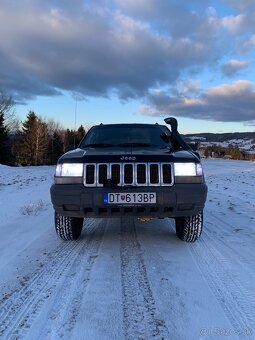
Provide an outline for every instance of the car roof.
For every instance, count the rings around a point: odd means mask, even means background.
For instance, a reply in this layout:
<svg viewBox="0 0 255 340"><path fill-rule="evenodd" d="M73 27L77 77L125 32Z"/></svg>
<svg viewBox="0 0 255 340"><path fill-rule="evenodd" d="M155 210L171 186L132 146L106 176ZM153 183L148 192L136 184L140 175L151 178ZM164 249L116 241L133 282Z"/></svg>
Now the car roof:
<svg viewBox="0 0 255 340"><path fill-rule="evenodd" d="M125 123L109 124L102 124L102 123L98 125L94 125L93 127L125 127L156 127L154 126L163 127L167 127L166 125L162 125L157 123L153 124L137 123Z"/></svg>

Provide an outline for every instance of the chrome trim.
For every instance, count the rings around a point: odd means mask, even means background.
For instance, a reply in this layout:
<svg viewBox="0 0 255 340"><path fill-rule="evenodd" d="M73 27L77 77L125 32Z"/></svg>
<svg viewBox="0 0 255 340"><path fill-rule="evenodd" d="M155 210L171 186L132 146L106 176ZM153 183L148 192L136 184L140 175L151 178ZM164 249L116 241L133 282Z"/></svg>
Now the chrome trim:
<svg viewBox="0 0 255 340"><path fill-rule="evenodd" d="M84 167L83 182L84 186L91 187L95 187L96 185L96 163L86 163L85 162ZM87 184L86 181L86 177L87 167L91 165L95 166L94 167L94 183L92 184Z"/></svg>
<svg viewBox="0 0 255 340"><path fill-rule="evenodd" d="M106 165L107 167L107 179L108 179L112 178L110 177L109 168L109 163L95 163L96 167L96 186L99 187L103 187L104 185L99 183L99 169L100 165Z"/></svg>
<svg viewBox="0 0 255 340"><path fill-rule="evenodd" d="M172 163L162 162L163 163L159 163L161 164L161 168L162 180L161 186L173 186L174 184L174 167ZM163 183L163 165L166 165L164 164L169 165L170 165L171 169L171 183L169 184L167 183Z"/></svg>
<svg viewBox="0 0 255 340"><path fill-rule="evenodd" d="M112 175L112 165L118 165L120 169L120 181L118 184L119 187L122 187L126 185L135 186L150 186L152 187L167 186L169 187L174 185L174 173L173 164L168 162L145 162L125 163L118 162L114 163L85 163L84 166L83 184L87 187L103 187L103 184L99 184L99 165L107 165L107 179L111 179ZM124 183L124 171L125 165L131 165L133 170L133 174L132 183ZM146 182L143 184L137 182L137 167L140 165L145 165L145 170ZM150 169L151 165L157 165L158 169L159 181L158 183L150 183ZM170 165L171 169L171 183L163 183L163 165ZM91 165L95 166L94 167L94 184L86 184L86 177L87 167Z"/></svg>
<svg viewBox="0 0 255 340"><path fill-rule="evenodd" d="M147 175L149 186L160 186L161 184L161 178L160 163L153 162L149 162L151 163L148 163L147 170ZM158 171L158 179L159 179L158 183L151 183L150 172L152 164L153 165L157 165Z"/></svg>
<svg viewBox="0 0 255 340"><path fill-rule="evenodd" d="M120 169L120 174L121 172L121 163L109 163L109 179L113 178L112 177L112 166L115 165L119 165ZM121 174L120 176L120 182L118 183L120 186L121 182Z"/></svg>
<svg viewBox="0 0 255 340"><path fill-rule="evenodd" d="M120 163L120 185L121 187L124 186L124 164L122 163Z"/></svg>
<svg viewBox="0 0 255 340"><path fill-rule="evenodd" d="M129 185L133 186L135 185L135 181L134 180L136 176L135 177L135 173L134 169L135 171L134 163L123 163L123 177L122 175L123 181L123 185ZM124 172L125 166L126 165L131 165L132 167L132 172L133 174L132 179L132 183L126 183L124 182L125 174L125 170Z"/></svg>
<svg viewBox="0 0 255 340"><path fill-rule="evenodd" d="M137 186L149 186L148 175L147 173L148 163L142 162L138 162L134 164L136 165L135 166L134 170L135 176L134 185ZM144 184L142 183L138 183L137 180L137 169L138 165L145 165L145 174L146 180Z"/></svg>

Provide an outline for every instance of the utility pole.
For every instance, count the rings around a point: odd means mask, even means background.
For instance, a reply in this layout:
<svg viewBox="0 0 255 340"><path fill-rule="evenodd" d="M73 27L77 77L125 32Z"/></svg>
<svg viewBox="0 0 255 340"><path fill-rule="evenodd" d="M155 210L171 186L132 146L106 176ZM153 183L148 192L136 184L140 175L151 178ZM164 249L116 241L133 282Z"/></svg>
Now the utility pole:
<svg viewBox="0 0 255 340"><path fill-rule="evenodd" d="M76 147L75 143L76 141L76 122L77 108L77 94L75 97L75 108L74 123L74 150Z"/></svg>

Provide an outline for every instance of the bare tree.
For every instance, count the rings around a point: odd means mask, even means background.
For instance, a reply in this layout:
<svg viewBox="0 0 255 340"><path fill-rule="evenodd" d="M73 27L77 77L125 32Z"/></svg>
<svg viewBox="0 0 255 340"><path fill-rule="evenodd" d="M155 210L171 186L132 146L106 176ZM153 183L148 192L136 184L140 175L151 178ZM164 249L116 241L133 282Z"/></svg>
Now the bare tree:
<svg viewBox="0 0 255 340"><path fill-rule="evenodd" d="M60 134L64 134L64 127L58 122L57 122L53 119L49 119L47 120L43 120L46 122L49 136L53 136L55 132L59 133Z"/></svg>
<svg viewBox="0 0 255 340"><path fill-rule="evenodd" d="M48 146L48 142L49 142L48 138L48 134L47 125L41 118L38 118L36 122L36 132L35 151L35 158L34 163L35 165L42 164L47 164Z"/></svg>
<svg viewBox="0 0 255 340"><path fill-rule="evenodd" d="M3 114L6 128L10 132L17 132L20 126L19 120L17 118L15 114L14 108L15 104L11 96L9 96L0 91L0 114Z"/></svg>
<svg viewBox="0 0 255 340"><path fill-rule="evenodd" d="M48 119L46 122L47 127L49 144L48 147L48 158L49 164L56 164L57 161L60 156L64 153L64 149L65 131L63 126L58 122L57 122L53 119Z"/></svg>

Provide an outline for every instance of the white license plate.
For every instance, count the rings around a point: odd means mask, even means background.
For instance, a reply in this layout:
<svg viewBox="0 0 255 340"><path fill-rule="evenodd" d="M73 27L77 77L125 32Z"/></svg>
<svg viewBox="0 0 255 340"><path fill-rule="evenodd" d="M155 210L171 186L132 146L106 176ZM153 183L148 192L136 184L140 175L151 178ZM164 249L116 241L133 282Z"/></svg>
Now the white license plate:
<svg viewBox="0 0 255 340"><path fill-rule="evenodd" d="M104 196L104 203L107 204L156 204L156 193L152 192L147 193L143 192L144 193L105 193Z"/></svg>

